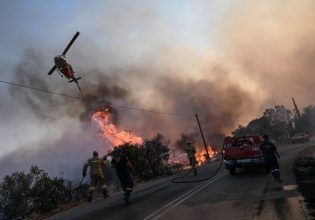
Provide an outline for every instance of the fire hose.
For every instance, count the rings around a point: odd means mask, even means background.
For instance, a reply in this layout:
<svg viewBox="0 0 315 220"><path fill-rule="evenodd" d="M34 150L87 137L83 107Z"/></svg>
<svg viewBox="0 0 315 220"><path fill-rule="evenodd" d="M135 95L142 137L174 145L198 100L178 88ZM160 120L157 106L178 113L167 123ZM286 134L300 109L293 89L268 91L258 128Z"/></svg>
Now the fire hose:
<svg viewBox="0 0 315 220"><path fill-rule="evenodd" d="M179 177L177 177L171 180L174 183L188 183L201 182L206 181L216 176L218 172L221 168L223 163L223 157L221 157L221 160L219 165L217 169L209 176L205 178L192 180L185 180L179 181L179 180L184 178L190 174L193 170L195 168L192 168L185 174Z"/></svg>
<svg viewBox="0 0 315 220"><path fill-rule="evenodd" d="M86 176L83 176L79 184L78 188L80 188L85 177Z"/></svg>
<svg viewBox="0 0 315 220"><path fill-rule="evenodd" d="M85 177L86 176L83 176L77 188L77 200L79 198L80 190L82 183Z"/></svg>

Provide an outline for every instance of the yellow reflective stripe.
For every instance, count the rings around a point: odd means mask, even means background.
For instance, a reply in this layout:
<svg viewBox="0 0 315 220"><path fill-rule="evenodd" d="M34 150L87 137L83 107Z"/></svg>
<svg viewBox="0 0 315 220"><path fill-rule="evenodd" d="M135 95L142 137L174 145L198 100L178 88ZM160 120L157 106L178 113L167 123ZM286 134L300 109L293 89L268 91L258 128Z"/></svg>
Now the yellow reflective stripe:
<svg viewBox="0 0 315 220"><path fill-rule="evenodd" d="M90 191L94 191L95 189L95 187L90 187L89 189Z"/></svg>
<svg viewBox="0 0 315 220"><path fill-rule="evenodd" d="M105 184L100 187L103 189L107 188L106 184Z"/></svg>

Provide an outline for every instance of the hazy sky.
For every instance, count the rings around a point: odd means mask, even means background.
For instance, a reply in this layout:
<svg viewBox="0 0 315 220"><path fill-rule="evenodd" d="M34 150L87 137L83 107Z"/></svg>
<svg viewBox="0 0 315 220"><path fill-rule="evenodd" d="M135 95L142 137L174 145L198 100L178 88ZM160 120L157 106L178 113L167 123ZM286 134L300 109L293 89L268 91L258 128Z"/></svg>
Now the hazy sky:
<svg viewBox="0 0 315 220"><path fill-rule="evenodd" d="M65 1L61 0L51 1L29 0L25 1L15 0L5 0L0 2L0 25L1 29L0 40L0 56L1 80L13 80L13 72L15 67L20 61L25 49L32 48L38 51L44 56L43 62L48 72L53 63L52 58L61 52L76 31L80 31L81 35L69 53L69 57L74 56L78 48L82 47L86 48L90 46L83 43L90 43L105 49L118 47L123 49L120 58L132 62L147 51L154 50L156 44L171 41L179 46L187 45L187 48L192 48L196 50L211 50L215 45L211 38L215 33L216 29L229 1L213 1L205 4L207 8L203 7L205 3L192 3L192 1L95 1ZM1 106L0 115L0 133L1 149L0 156L20 146L35 145L37 140L45 138L53 139L65 128L55 125L62 122L55 122L51 125L44 124L24 106L9 95L7 85L1 84L0 89ZM99 58L93 52L93 48L82 55L86 59L90 59L93 65L95 60ZM16 88L20 93L32 93L34 92ZM49 80L63 80L56 77L52 79L42 73ZM206 23L204 19L204 14L208 14ZM68 86L65 82L62 86Z"/></svg>
<svg viewBox="0 0 315 220"><path fill-rule="evenodd" d="M56 73L49 77L47 73L53 64L53 57L61 53L77 30L82 33L66 55L82 78L81 84L85 92L115 99L120 105L135 105L162 111L185 113L206 112L207 120L204 126L212 132L229 132L236 126L258 116L264 108L269 107L275 102L290 107L290 97L296 97L298 104L302 106L313 104L314 83L315 33L315 4L312 0L290 1L241 0L237 1L227 0L197 1L173 0L140 1L94 0L90 1L60 0L1 0L0 5L0 80L11 81L76 96L79 95L76 86L68 83ZM74 100L54 97L23 89L0 84L0 156L9 162L12 155L19 153L19 157L23 157L23 152L35 161L42 149L52 153L57 143L66 146L82 132L82 123L79 119L86 106ZM147 136L146 130L152 129L152 133L164 131L168 137L177 137L181 132L192 131L185 128L196 126L194 121L186 122L131 113L125 114L120 115L125 121L121 126ZM36 150L37 154L33 157L31 152ZM120 95L125 93L129 94L127 98ZM159 123L164 125L157 127Z"/></svg>

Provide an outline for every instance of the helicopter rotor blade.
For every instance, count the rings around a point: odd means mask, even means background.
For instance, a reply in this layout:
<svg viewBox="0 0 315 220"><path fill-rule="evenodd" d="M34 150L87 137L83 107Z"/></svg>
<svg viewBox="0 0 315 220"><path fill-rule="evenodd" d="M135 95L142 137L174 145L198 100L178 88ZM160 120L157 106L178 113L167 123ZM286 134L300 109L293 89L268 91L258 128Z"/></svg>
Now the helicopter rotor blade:
<svg viewBox="0 0 315 220"><path fill-rule="evenodd" d="M70 48L76 39L80 34L80 32L77 32L69 43L65 49L62 54L64 56Z"/></svg>
<svg viewBox="0 0 315 220"><path fill-rule="evenodd" d="M48 75L51 75L56 69L56 65L54 65L50 71L49 70Z"/></svg>

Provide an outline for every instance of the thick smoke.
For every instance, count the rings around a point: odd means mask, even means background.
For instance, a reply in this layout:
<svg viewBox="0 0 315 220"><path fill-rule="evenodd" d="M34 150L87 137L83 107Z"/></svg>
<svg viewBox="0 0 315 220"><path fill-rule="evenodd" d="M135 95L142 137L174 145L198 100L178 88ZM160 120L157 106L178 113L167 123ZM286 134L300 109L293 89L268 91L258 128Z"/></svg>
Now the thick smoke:
<svg viewBox="0 0 315 220"><path fill-rule="evenodd" d="M0 161L0 177L6 174L12 173L18 170L21 171L27 171L31 165L37 165L41 168L49 172L50 175L63 177L71 179L78 179L81 177L83 164L87 159L87 157L92 156L92 150L98 150L102 154L106 154L107 152L93 133L87 130L83 132L78 129L73 129L64 133L64 135L59 139L52 142L43 141L36 144L41 146L39 149L29 148L24 148L4 156Z"/></svg>
<svg viewBox="0 0 315 220"><path fill-rule="evenodd" d="M80 97L76 85L68 83L65 77L59 79L53 78L47 75L47 69L44 64L42 54L34 49L27 49L24 52L18 64L16 65L12 81L16 83L38 89L62 94L74 97L75 98L59 96L55 94L32 90L28 91L23 91L24 88L19 89L16 87L9 87L12 96L24 104L38 117L42 120L56 120L61 117L66 116L78 118L78 114L81 114L81 120L89 120L88 116L84 113L90 113L97 108L110 102L111 98L117 100L128 96L128 92L124 89L116 85L114 77L109 77L96 70L89 71L93 79L84 81L86 97ZM56 70L53 75L59 77L59 74Z"/></svg>
<svg viewBox="0 0 315 220"><path fill-rule="evenodd" d="M241 78L250 78L259 86L259 90L262 91L270 97L274 96L274 101L292 108L291 97L295 97L297 101L300 105L305 106L314 103L313 95L315 91L314 85L315 81L314 73L315 71L315 44L314 40L315 34L315 26L313 25L315 18L315 2L306 0L304 1L265 1L261 0L253 2L245 0L237 6L230 10L228 14L229 19L226 19L222 29L220 46L230 58L242 71Z"/></svg>
<svg viewBox="0 0 315 220"><path fill-rule="evenodd" d="M44 79L48 76L43 74L47 71L45 71L41 54L32 49L26 49L22 55L20 62L16 65L13 76L13 82L23 85L44 90L52 90L48 80ZM46 93L39 92L35 91L25 91L24 88L19 89L18 87L9 87L10 94L17 99L27 106L34 114L42 120L50 119L54 119L60 115L58 114L51 114L56 111L56 109L48 110L55 104L60 106L66 103L66 100L60 98L60 97ZM60 111L60 107L57 111Z"/></svg>
<svg viewBox="0 0 315 220"><path fill-rule="evenodd" d="M110 103L117 106L126 106L179 114L180 115L161 114L116 107L115 122L119 129L130 131L147 139L159 132L169 139L173 147L182 134L187 134L201 142L195 116L198 115L208 143L220 144L221 134L228 134L240 123L252 118L270 102L269 98L273 95L278 103L287 105L291 96L295 96L300 104L308 104L312 101L313 86L315 79L311 74L315 69L314 61L315 56L314 43L315 28L313 24L315 4L310 1L290 1L273 3L264 1L243 1L242 6L235 5L226 15L219 30L217 45L220 50L220 56L198 51L186 45L176 43L176 34L150 7L134 6L122 12L119 5L111 8L111 13L100 13L96 18L95 29L101 30L102 36L107 36L108 45L98 46L99 41L79 36L77 47L72 48L68 57L78 73L82 75L81 86L87 98L81 101L70 100L52 95L32 92L22 92L12 89L11 94L47 124L67 118L77 121L81 127L71 132L71 128L55 141L47 144L43 142L37 144L38 150L26 153L26 160L36 163L42 161L43 151L52 152L50 164L60 160L66 161L70 150L74 155L67 165L82 163L94 149L90 145L106 152L107 148L93 134L94 130L90 127L90 115L96 110ZM13 79L20 83L77 96L79 92L74 84L70 84L55 73L51 78L47 76L47 64L38 48L27 51L16 68ZM15 157L24 160L19 152L5 158Z"/></svg>
<svg viewBox="0 0 315 220"><path fill-rule="evenodd" d="M253 98L238 85L227 79L217 78L210 80L205 77L201 79L186 78L178 72L170 71L161 73L146 63L139 66L126 66L118 72L115 68L104 72L100 70L91 70L81 81L83 90L87 97L81 101L71 100L49 94L44 94L25 91L21 93L12 88L11 93L13 97L23 101L24 105L44 121L51 123L55 120L61 120L66 117L77 119L81 126L73 131L66 129L61 137L49 144L44 141L37 143L38 149L19 151L2 159L3 164L11 158L15 159L20 158L10 170L23 165L37 164L55 174L62 168L64 173L68 173L72 170L79 174L80 165L88 157L95 147L106 153L111 148L99 139L96 131L91 124L91 116L93 112L102 108L111 103L114 107L115 117L113 121L120 129L130 131L145 138L151 138L157 133L163 134L166 138L171 140L171 145L175 146L176 140L180 138L180 134L195 134L197 142L201 142L195 116L198 112L208 143L213 144L215 135L227 132L235 126L249 105L253 105ZM52 91L53 84L49 84L50 78L43 79L38 73L44 70L36 68L42 66L40 57L31 49L24 56L15 73L16 82ZM150 112L138 111L126 108L119 108L119 106L135 108L140 107L160 112L166 112L175 113L175 115L163 114L158 114ZM214 68L210 73L216 75ZM114 73L121 77L112 77ZM61 92L67 92L66 86ZM49 165L54 163L59 165L53 166ZM75 88L69 91L74 92ZM50 110L52 104L54 108Z"/></svg>
<svg viewBox="0 0 315 220"><path fill-rule="evenodd" d="M89 123L93 112L111 103L118 106L141 107L157 111L174 113L179 115L158 114L141 112L134 112L129 109L120 109L122 120L114 120L124 129L135 131L145 137L149 137L158 132L163 133L172 140L176 140L181 133L190 133L198 130L194 115L198 113L204 128L209 133L227 133L235 126L246 110L249 113L248 106L254 104L251 95L235 83L226 78L217 77L211 80L205 77L198 79L188 78L170 70L162 73L151 67L146 62L141 65L130 67L126 66L118 71L118 69L112 69L105 71L92 69L86 72L90 73L81 81L86 97L80 101L72 100L54 95L37 92L22 92L10 86L12 96L22 101L29 106L32 112L43 119L49 119L68 116L78 118L85 123ZM26 85L31 85L36 88L53 91L53 87L57 82L52 80L47 76L43 77L43 62L34 50L27 50L16 68L14 81ZM227 75L231 74L221 68L211 68L211 74L218 76L222 71ZM66 92L67 88L62 88L62 92ZM76 87L69 91L75 92ZM111 77L115 74L120 74L119 76ZM148 105L142 100L148 100ZM49 110L53 104L55 108Z"/></svg>

